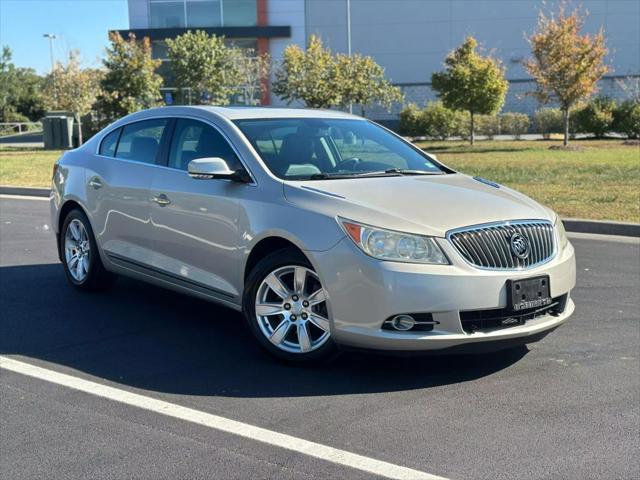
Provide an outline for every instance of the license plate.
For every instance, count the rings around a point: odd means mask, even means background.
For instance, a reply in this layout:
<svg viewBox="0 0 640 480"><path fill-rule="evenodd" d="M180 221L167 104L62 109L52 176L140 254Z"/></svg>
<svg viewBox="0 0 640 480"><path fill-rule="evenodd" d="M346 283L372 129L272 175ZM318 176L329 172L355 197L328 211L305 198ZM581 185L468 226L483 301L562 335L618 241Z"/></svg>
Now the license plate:
<svg viewBox="0 0 640 480"><path fill-rule="evenodd" d="M548 275L518 280L511 280L507 281L508 308L513 312L517 312L528 309L544 307L551 304L552 300L550 294L549 277Z"/></svg>

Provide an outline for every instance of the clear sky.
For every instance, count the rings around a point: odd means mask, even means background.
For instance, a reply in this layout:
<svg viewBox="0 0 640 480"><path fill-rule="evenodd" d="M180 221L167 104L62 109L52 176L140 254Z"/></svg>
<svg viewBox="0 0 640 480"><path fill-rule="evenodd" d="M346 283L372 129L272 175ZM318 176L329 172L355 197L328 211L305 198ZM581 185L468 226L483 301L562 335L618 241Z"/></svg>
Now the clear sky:
<svg viewBox="0 0 640 480"><path fill-rule="evenodd" d="M0 0L0 44L9 46L12 50L14 63L18 66L35 68L40 74L50 71L50 61L48 40L43 37L43 33L52 33L58 36L54 44L54 55L57 60L64 60L70 50L79 49L84 66L98 66L103 51L108 42L108 30L113 29L128 29L127 0Z"/></svg>

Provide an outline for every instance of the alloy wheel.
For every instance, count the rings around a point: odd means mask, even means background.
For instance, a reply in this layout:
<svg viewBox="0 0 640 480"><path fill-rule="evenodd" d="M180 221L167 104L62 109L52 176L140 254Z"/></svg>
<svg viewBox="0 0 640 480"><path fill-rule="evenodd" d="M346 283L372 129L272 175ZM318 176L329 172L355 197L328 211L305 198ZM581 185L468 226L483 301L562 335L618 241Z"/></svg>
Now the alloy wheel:
<svg viewBox="0 0 640 480"><path fill-rule="evenodd" d="M90 256L91 250L89 238L86 228L81 221L77 219L73 219L69 224L65 233L64 248L66 265L71 276L75 281L80 283L84 282L88 275L90 266Z"/></svg>
<svg viewBox="0 0 640 480"><path fill-rule="evenodd" d="M293 265L279 268L267 275L258 288L255 303L255 315L261 332L272 344L284 351L291 353L308 353L316 350L326 343L330 336L330 325L327 304L327 294L315 272L303 266Z"/></svg>

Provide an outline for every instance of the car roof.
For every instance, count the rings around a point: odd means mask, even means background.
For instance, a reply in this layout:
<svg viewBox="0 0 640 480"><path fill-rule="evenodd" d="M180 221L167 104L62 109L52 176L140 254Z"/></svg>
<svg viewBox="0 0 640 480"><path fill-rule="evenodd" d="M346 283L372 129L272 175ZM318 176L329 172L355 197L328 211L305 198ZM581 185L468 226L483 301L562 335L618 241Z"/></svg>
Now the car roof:
<svg viewBox="0 0 640 480"><path fill-rule="evenodd" d="M160 107L156 109L151 109L156 113L163 112L168 114L175 113L183 113L189 110L206 111L231 120L250 119L291 118L324 118L347 119L360 119L362 118L340 111L321 109L295 108L263 107L231 106L177 106L173 107Z"/></svg>

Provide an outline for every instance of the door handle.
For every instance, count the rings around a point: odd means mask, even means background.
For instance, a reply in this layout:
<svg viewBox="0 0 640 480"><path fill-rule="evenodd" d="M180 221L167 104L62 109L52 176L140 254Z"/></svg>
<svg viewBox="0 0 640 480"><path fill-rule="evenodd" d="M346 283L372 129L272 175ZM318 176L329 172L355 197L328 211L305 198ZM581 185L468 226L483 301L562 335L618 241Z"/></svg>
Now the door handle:
<svg viewBox="0 0 640 480"><path fill-rule="evenodd" d="M169 198L164 194L160 194L152 198L152 201L162 207L169 205L171 202Z"/></svg>
<svg viewBox="0 0 640 480"><path fill-rule="evenodd" d="M99 189L103 187L104 186L101 180L97 177L92 177L94 178L91 178L88 184L88 185L94 189Z"/></svg>

